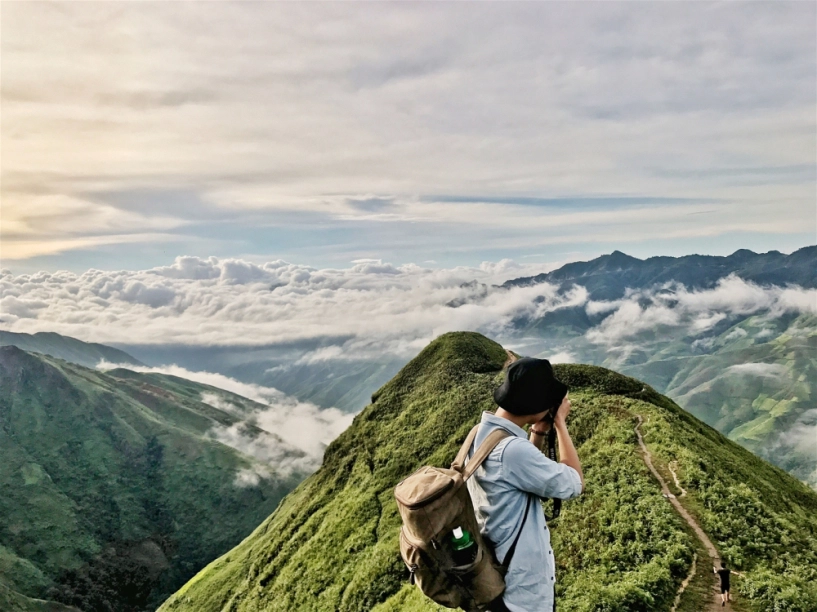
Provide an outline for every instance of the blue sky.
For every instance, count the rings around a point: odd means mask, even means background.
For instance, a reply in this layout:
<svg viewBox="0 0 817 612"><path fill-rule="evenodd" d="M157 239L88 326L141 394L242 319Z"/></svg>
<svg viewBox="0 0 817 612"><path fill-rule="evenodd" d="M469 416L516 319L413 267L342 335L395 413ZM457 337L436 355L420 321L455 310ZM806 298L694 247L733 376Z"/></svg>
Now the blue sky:
<svg viewBox="0 0 817 612"><path fill-rule="evenodd" d="M179 255L231 257L257 262L284 259L316 267L341 267L361 258L447 267L507 259L546 267L619 249L634 255L727 254L739 248L789 251L817 241L817 98L817 15L814 3L324 3L93 3L5 3L2 24L2 184L0 220L2 266L20 274L39 270L144 269L172 262Z"/></svg>

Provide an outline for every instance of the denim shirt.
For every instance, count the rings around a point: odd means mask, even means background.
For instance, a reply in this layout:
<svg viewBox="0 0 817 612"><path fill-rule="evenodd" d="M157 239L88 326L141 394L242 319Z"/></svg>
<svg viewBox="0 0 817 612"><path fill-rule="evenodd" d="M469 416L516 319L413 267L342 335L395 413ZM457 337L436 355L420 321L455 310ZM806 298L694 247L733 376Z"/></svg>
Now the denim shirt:
<svg viewBox="0 0 817 612"><path fill-rule="evenodd" d="M506 590L502 598L510 612L552 612L554 603L555 566L550 537L541 503L538 497L568 499L578 496L582 490L581 478L576 470L564 464L554 462L528 441L525 431L510 421L484 411L474 445L469 452L469 459L475 450L492 431L501 428L512 434L501 441L467 483L474 505L481 533L494 544L499 562L503 561L523 520L526 504L530 503L530 510L505 579Z"/></svg>

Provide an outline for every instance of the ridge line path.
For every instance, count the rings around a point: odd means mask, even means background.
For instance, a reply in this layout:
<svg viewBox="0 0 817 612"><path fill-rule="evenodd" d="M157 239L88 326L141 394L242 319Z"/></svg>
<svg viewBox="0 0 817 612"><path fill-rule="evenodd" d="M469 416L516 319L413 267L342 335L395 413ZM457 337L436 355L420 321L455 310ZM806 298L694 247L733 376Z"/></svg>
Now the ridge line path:
<svg viewBox="0 0 817 612"><path fill-rule="evenodd" d="M719 559L719 555L714 545L696 521L670 491L666 482L654 466L652 462L652 456L645 444L640 430L643 420L642 415L636 414L638 422L634 429L643 455L644 462L661 486L662 492L693 530L700 541L704 546L715 567ZM672 612L676 610L681 594L693 577L696 570L695 562L693 564L690 573L682 584L672 608ZM717 593L714 593L713 601L710 605L709 610L715 610L721 608ZM686 491L679 486L682 493L682 497L686 495ZM677 477L671 469L677 484Z"/></svg>

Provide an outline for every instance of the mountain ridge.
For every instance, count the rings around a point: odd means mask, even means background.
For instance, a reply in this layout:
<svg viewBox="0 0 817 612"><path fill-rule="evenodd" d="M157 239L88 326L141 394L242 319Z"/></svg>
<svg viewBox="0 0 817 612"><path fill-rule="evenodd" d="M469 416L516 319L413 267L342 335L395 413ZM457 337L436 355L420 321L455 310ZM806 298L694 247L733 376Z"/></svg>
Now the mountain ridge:
<svg viewBox="0 0 817 612"><path fill-rule="evenodd" d="M572 388L571 431L583 463L587 486L584 496L566 503L552 536L558 567L557 591L561 609L579 611L669 610L698 550L698 542L665 499L639 453L636 434L637 417L644 417L643 434L660 471L670 463L688 494L684 499L723 557L747 574L738 586L742 596L760 611L768 605L791 605L787 609L804 611L817 604L817 591L808 582L817 575L817 495L786 473L756 458L639 381L595 366L557 365L557 375ZM204 610L239 612L266 610L413 612L439 610L407 583L407 572L396 551L400 522L391 492L398 481L423 464L447 465L482 410L493 409L491 397L507 354L499 345L476 333L451 333L439 337L373 395L373 401L327 449L321 468L284 499L279 508L236 548L210 564L160 607L161 612ZM678 610L700 610L711 594L712 571L700 564Z"/></svg>
<svg viewBox="0 0 817 612"><path fill-rule="evenodd" d="M87 367L94 368L101 361L118 364L125 364L133 366L144 366L145 364L124 351L104 344L85 342L78 339L53 332L38 332L33 334L21 333L0 330L0 346L15 346L26 351L44 354Z"/></svg>

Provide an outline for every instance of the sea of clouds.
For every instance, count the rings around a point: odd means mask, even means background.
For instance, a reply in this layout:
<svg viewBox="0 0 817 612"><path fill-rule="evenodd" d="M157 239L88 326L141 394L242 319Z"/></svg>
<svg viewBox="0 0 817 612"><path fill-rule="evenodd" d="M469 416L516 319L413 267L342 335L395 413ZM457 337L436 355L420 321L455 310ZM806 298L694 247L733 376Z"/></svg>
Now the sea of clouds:
<svg viewBox="0 0 817 612"><path fill-rule="evenodd" d="M504 281L542 271L542 266L523 266L507 260L478 267L432 268L411 264L396 266L377 260L359 260L347 269L321 269L280 261L257 264L235 259L178 257L172 265L140 271L43 272L16 276L5 270L0 273L0 328L17 332L52 331L94 342L130 344L239 345L271 345L319 339L339 339L301 358L306 361L377 358L385 354L403 358L410 358L437 335L454 330L478 330L500 339L512 330L514 320L538 318L552 310L583 306L589 315L607 315L585 335L590 342L615 348L649 330L678 327L693 336L705 332L727 317L764 313L772 317L788 312L817 313L817 290L797 287L763 287L730 275L709 290L692 290L676 285L629 292L620 300L594 302L582 286L563 293L548 284L500 289L494 286Z"/></svg>
<svg viewBox="0 0 817 612"><path fill-rule="evenodd" d="M432 269L413 265L395 266L375 260L359 261L347 269L318 269L277 260L260 265L233 259L178 257L173 265L141 271L88 271L80 275L64 272L14 276L4 271L0 279L0 327L15 332L53 331L94 342L133 344L261 345L302 341L315 338L349 337L341 352L329 348L308 359L360 358L385 352L402 356L414 354L435 336L450 330L477 329L497 332L515 316L524 313L535 315L575 299L557 296L554 288L543 286L490 293L478 302L451 309L447 304L455 300L469 301L481 288L461 285L474 280L489 285L542 270L542 266L522 266L509 261L484 264L477 268ZM546 301L535 305L534 298L547 293Z"/></svg>

